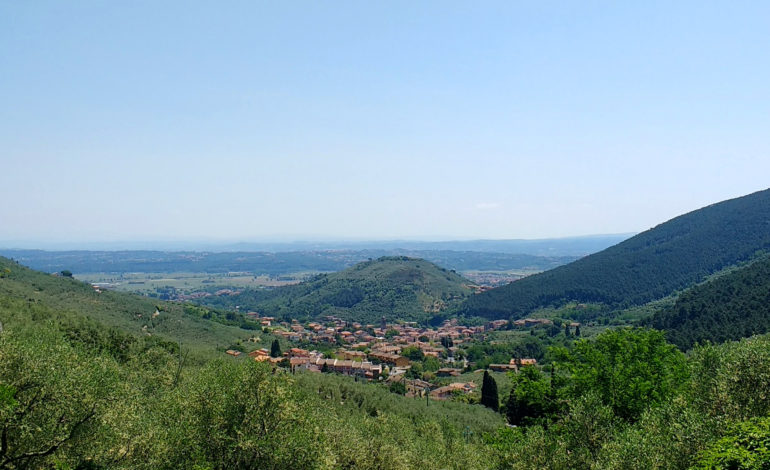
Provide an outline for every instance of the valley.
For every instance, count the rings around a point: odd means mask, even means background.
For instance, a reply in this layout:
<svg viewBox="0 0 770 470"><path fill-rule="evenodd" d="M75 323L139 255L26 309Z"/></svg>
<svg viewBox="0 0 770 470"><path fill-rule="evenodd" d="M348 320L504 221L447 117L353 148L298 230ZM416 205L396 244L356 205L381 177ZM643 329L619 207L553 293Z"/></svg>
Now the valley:
<svg viewBox="0 0 770 470"><path fill-rule="evenodd" d="M742 427L765 426L770 388L769 319L767 312L770 190L687 213L606 249L549 269L494 287L488 273L513 277L512 271L475 271L486 285L426 259L392 254L351 263L362 254L345 253L337 271L296 270L314 259L328 263L330 254L289 254L295 264L274 261L270 273L222 270L268 255L183 254L14 253L57 270L48 273L33 270L14 260L0 257L0 416L8 441L0 451L0 467L15 468L52 461L48 455L77 465L83 455L110 468L170 468L201 463L219 468L250 467L243 459L279 468L296 467L415 468L433 465L470 468L536 468L547 458L548 466L626 468L633 454L633 468L660 467L657 460L665 455L666 467L686 468L720 459L724 441L739 442ZM194 260L209 271L132 272L129 266L185 266ZM440 252L430 258L466 260L467 254ZM692 437L686 443L672 434L671 422ZM78 274L76 267L89 265L98 271ZM42 403L40 395L59 397Z"/></svg>

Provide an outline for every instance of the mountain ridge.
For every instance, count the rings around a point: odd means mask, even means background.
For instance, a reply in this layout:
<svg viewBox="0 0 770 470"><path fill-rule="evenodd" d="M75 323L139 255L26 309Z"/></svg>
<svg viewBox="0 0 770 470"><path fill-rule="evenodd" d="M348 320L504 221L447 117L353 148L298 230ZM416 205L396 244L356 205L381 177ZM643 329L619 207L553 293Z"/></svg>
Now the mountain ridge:
<svg viewBox="0 0 770 470"><path fill-rule="evenodd" d="M763 190L741 197L716 203L674 218L607 249L545 272L533 275L507 285L470 298L460 309L462 314L494 318L520 317L540 307L564 304L571 301L599 303L612 308L619 308L642 304L660 298L701 281L710 274L730 265L750 259L756 252L770 248L770 190Z"/></svg>

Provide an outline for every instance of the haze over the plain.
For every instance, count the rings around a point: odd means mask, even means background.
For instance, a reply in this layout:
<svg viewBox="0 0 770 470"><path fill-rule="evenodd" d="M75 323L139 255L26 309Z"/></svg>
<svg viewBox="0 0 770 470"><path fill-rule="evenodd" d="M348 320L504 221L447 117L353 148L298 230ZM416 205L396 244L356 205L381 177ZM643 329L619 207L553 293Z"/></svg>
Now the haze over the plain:
<svg viewBox="0 0 770 470"><path fill-rule="evenodd" d="M625 2L600 4L592 2L391 2L379 4L352 2L35 2L0 2L0 235L0 240L72 241L205 239L209 240L341 238L373 239L534 238L641 231L681 213L767 187L770 170L770 40L770 5L763 2Z"/></svg>

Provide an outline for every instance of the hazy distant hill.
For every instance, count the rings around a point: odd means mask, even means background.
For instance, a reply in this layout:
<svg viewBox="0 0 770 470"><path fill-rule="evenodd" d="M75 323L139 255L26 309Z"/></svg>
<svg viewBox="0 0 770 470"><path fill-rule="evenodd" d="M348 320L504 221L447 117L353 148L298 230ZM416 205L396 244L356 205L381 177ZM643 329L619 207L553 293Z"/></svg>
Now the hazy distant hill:
<svg viewBox="0 0 770 470"><path fill-rule="evenodd" d="M552 257L568 256L577 257L598 251L628 238L634 234L602 234L595 235L542 239L495 239L436 241L402 240L344 241L240 242L227 243L205 242L171 242L167 241L67 243L31 242L26 240L10 241L0 241L0 248L43 249L62 252L69 251L113 252L118 251L162 252L198 252L208 253L261 252L276 253L299 252L348 251L358 252L362 251L385 252L393 256L399 250L415 252L422 251L449 251L518 254Z"/></svg>
<svg viewBox="0 0 770 470"><path fill-rule="evenodd" d="M722 342L764 333L770 331L770 257L765 257L753 263L688 290L679 297L674 305L659 312L645 322L648 326L667 331L667 336L670 341L684 349L688 349L696 343L706 340L714 342Z"/></svg>
<svg viewBox="0 0 770 470"><path fill-rule="evenodd" d="M357 263L384 256L405 256L423 258L448 268L460 271L543 271L573 261L576 256L542 256L484 251L432 250L418 251L395 249L301 251L289 252L206 252L122 251L54 251L32 250L0 250L0 254L11 258L35 269L50 272L69 270L77 274L91 273L178 272L214 273L245 272L277 276L301 272L330 272L343 270Z"/></svg>
<svg viewBox="0 0 770 470"><path fill-rule="evenodd" d="M379 321L383 316L389 319L422 320L456 306L471 294L470 281L451 271L437 266L425 260L405 257L384 257L376 260L364 262L337 273L320 275L304 283L271 290L248 290L239 295L207 298L205 302L218 306L227 307L240 306L241 311L255 310L260 313L290 318L306 318L333 315L346 319L367 322Z"/></svg>
<svg viewBox="0 0 770 470"><path fill-rule="evenodd" d="M607 249L574 262L521 280L470 298L462 308L463 313L494 318L520 317L539 307L560 304L570 301L602 303L612 307L619 307L642 304L668 295L702 280L708 275L725 267L750 258L758 251L770 248L770 189L722 202L682 215Z"/></svg>

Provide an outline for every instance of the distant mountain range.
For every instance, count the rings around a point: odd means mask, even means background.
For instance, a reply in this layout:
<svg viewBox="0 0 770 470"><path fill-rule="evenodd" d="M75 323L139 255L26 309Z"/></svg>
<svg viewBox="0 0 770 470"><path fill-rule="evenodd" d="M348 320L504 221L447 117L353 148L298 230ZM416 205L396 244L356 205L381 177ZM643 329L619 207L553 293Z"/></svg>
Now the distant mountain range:
<svg viewBox="0 0 770 470"><path fill-rule="evenodd" d="M90 251L99 252L122 251L159 252L267 252L271 253L332 251L385 251L392 252L400 250L413 251L447 251L487 252L555 257L568 256L577 257L598 251L628 238L634 234L608 234L542 239L507 239L494 240L490 239L443 241L398 240L344 241L238 242L178 241L143 241L72 243L59 242L0 241L0 251L43 249L51 251Z"/></svg>
<svg viewBox="0 0 770 470"><path fill-rule="evenodd" d="M491 318L520 318L539 308L564 305L569 302L598 303L611 308L620 308L642 304L665 297L702 281L709 275L734 264L752 259L759 252L770 249L770 190L765 190L742 197L722 202L682 215L611 247L568 264L512 283L469 298L459 311L463 314Z"/></svg>
<svg viewBox="0 0 770 470"><path fill-rule="evenodd" d="M459 271L515 271L528 273L546 270L576 260L577 256L540 256L536 255L475 251L382 249L373 250L341 250L274 252L175 252L153 251L55 251L29 250L0 250L0 254L16 260L35 269L48 272L57 272L65 269L77 274L91 273L176 272L214 273L245 272L277 276L302 272L331 272L343 270L357 263L385 256L405 256L423 258L447 268Z"/></svg>

